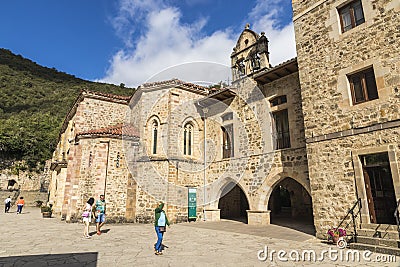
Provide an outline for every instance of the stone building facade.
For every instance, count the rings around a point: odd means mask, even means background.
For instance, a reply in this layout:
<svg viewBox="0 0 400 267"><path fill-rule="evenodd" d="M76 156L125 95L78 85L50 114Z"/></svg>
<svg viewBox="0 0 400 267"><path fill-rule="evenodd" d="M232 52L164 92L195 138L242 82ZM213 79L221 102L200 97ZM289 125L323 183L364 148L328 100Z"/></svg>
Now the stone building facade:
<svg viewBox="0 0 400 267"><path fill-rule="evenodd" d="M399 162L400 142L400 114L399 110L400 98L400 49L399 45L400 1L355 1L340 0L336 1L293 1L294 22L300 79L306 141L315 226L319 237L323 237L328 228L338 224L359 197L362 203L361 222L365 224L395 224L393 215L396 205L396 200L400 198Z"/></svg>
<svg viewBox="0 0 400 267"><path fill-rule="evenodd" d="M52 182L50 186L50 199L58 213L67 220L78 219L86 198L104 193L108 204L108 219L116 221L151 222L156 202L163 199L171 221L178 222L188 220L188 187L197 190L197 217L209 220L228 218L244 220L251 224L267 224L279 219L314 224L317 237L325 237L327 229L336 226L358 199L362 202L361 219L363 224L393 224L392 212L400 196L399 153L400 123L399 100L400 66L398 41L399 1L336 0L304 1L293 0L294 22L298 57L274 66L269 63L268 41L264 33L258 34L246 26L231 54L232 86L216 90L174 79L140 85L131 98L87 92L83 92L66 118L52 162Z"/></svg>
<svg viewBox="0 0 400 267"><path fill-rule="evenodd" d="M274 67L269 64L268 40L263 32L259 36L247 26L239 38L231 57L234 82L230 88L212 89L174 79L140 85L131 98L87 92L81 94L65 120L52 164L53 176L50 192L50 199L57 214L69 221L78 219L85 201L91 196L106 195L108 219L115 221L149 222L153 220L153 210L158 200L164 200L171 221L186 221L188 217L188 188L195 188L197 192L197 217L218 221L221 217L245 220L252 224L266 224L284 209L289 210L289 218L309 217L311 221L312 211L305 145L297 61L293 59ZM282 193L286 193L286 203L282 205Z"/></svg>
<svg viewBox="0 0 400 267"><path fill-rule="evenodd" d="M135 130L123 125L127 110L130 97L83 91L79 96L66 118L61 130L57 147L53 154L51 168L52 178L49 190L49 202L53 205L54 213L69 221L77 219L77 214L89 197L97 197L109 188L110 207L116 202L126 200L126 194L130 194L128 175L124 175L127 169L125 163L124 154L120 152L122 148L122 137L124 132L131 143L137 141ZM123 210L119 207L114 209L110 209L110 213L116 220L120 217L125 217L126 210L132 209L132 206L124 205ZM122 198L118 197L121 192ZM121 185L124 189L120 190Z"/></svg>

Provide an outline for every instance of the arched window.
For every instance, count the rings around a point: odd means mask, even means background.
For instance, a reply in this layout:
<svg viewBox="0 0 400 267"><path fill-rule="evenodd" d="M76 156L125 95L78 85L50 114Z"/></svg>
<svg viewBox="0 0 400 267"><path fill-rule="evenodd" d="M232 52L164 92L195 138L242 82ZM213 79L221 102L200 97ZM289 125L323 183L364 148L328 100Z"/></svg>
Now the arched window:
<svg viewBox="0 0 400 267"><path fill-rule="evenodd" d="M193 137L193 127L190 123L186 123L184 127L184 155L192 155Z"/></svg>
<svg viewBox="0 0 400 267"><path fill-rule="evenodd" d="M156 154L157 152L157 146L158 130L158 123L155 119L152 124L152 137L153 141L152 144L152 154Z"/></svg>

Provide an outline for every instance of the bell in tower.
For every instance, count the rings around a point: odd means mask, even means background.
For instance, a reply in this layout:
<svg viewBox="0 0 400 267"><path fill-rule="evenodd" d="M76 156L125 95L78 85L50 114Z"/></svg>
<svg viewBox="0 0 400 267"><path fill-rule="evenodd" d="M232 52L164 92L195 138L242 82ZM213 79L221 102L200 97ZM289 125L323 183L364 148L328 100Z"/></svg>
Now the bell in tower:
<svg viewBox="0 0 400 267"><path fill-rule="evenodd" d="M231 55L231 63L233 82L246 76L250 76L255 73L267 68L270 68L268 46L268 40L263 32L259 35L250 29L250 24L247 23L236 44Z"/></svg>

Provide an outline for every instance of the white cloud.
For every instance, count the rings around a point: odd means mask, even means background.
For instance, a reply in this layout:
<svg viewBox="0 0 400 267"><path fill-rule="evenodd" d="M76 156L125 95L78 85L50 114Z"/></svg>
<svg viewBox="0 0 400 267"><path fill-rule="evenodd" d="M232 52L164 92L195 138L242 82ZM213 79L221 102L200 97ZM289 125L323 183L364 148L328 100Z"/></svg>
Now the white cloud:
<svg viewBox="0 0 400 267"><path fill-rule="evenodd" d="M254 24L251 28L257 32L265 32L269 42L270 62L273 66L281 63L286 60L296 57L295 38L293 23L288 24L283 27L279 27L279 17L282 16L282 12L288 12L282 9L282 3L287 0L259 0L256 5L252 10L249 15Z"/></svg>
<svg viewBox="0 0 400 267"><path fill-rule="evenodd" d="M151 79L151 81L178 78L190 82L201 81L216 82L227 79L230 74L230 54L242 29L238 29L238 32L234 33L229 29L222 29L206 36L202 30L208 20L202 19L192 24L182 24L181 19L182 14L178 8L168 6L160 0L141 1L137 0L121 0L119 15L112 21L118 35L124 38L126 48L117 52L112 58L106 75L101 81L117 84L124 83L129 86L137 86ZM293 28L291 24L280 29L276 29L276 15L280 12L278 8L265 7L265 0L259 2L250 14L248 19L254 23L252 28L257 32L265 31L270 43L270 59L273 65L277 64L296 55L289 51L295 48ZM134 38L137 34L141 37ZM204 63L211 62L217 64Z"/></svg>

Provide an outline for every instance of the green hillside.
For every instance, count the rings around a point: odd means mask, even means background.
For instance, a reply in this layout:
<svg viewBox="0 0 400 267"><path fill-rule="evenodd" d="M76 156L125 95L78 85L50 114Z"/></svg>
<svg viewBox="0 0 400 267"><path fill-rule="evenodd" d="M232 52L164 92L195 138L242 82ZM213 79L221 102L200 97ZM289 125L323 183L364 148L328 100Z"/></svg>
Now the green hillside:
<svg viewBox="0 0 400 267"><path fill-rule="evenodd" d="M41 168L45 160L49 159L56 145L59 131L65 117L82 89L122 95L131 95L134 89L109 84L97 83L83 80L57 70L41 66L6 49L0 49L0 169L7 168L14 160L23 160L28 164L21 167L32 169Z"/></svg>

